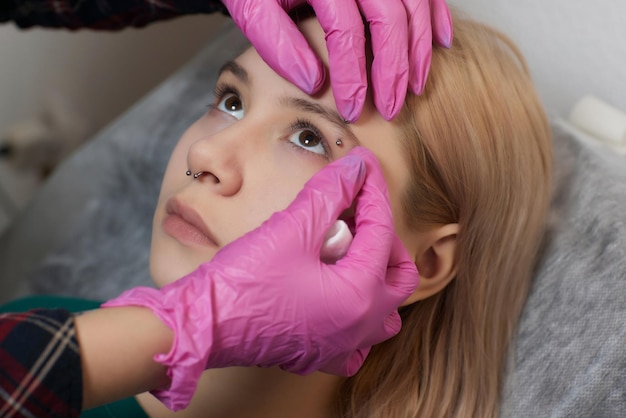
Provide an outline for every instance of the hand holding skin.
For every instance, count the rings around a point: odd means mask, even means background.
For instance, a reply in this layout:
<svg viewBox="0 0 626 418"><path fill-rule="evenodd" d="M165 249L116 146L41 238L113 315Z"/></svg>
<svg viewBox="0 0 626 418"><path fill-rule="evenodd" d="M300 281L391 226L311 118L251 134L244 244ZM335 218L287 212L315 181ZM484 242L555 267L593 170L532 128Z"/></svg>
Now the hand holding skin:
<svg viewBox="0 0 626 418"><path fill-rule="evenodd" d="M450 47L453 34L450 13L444 0L222 0L233 19L266 62L279 74L309 94L317 92L325 82L325 69L287 13L306 2L312 6L325 32L329 56L331 85L339 112L347 121L354 122L360 115L366 98L367 82L364 18L369 24L374 59L371 71L372 92L375 105L384 118L390 121L400 112L408 89L418 95L423 91L430 67L433 41L439 46Z"/></svg>
<svg viewBox="0 0 626 418"><path fill-rule="evenodd" d="M259 227L221 249L212 260L185 277L159 290L151 288L135 288L106 303L103 307L142 306L151 309L174 333L174 342L169 353L156 355L154 360L167 366L171 384L170 389L152 392L169 408L176 411L187 406L195 390L198 379L205 369L233 366L278 366L293 373L306 374L317 370L340 375L352 375L359 369L372 346L397 334L402 324L396 308L416 289L419 277L415 265L395 233L385 182L375 157L367 149L356 147L349 155L330 164L312 178L288 208L273 215ZM334 264L326 264L319 260L325 232L355 200L355 234L347 254Z"/></svg>

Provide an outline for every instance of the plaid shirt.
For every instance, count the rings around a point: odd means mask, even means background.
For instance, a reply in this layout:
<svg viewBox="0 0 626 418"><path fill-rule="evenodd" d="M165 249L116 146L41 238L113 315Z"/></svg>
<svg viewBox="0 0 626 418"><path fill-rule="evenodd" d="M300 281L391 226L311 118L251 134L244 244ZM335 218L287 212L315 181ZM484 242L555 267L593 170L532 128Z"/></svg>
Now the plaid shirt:
<svg viewBox="0 0 626 418"><path fill-rule="evenodd" d="M184 1L168 0L0 0L0 22L13 21L17 26L24 28L39 26L73 29L87 28L102 30L116 30L131 26L136 27L142 27L154 21L168 19L187 14L191 14L221 12L227 14L225 6L218 0L188 0Z"/></svg>
<svg viewBox="0 0 626 418"><path fill-rule="evenodd" d="M0 417L29 417L44 418L79 417L82 404L82 374L78 343L72 313L62 309L39 309L21 313L11 313L0 315Z"/></svg>

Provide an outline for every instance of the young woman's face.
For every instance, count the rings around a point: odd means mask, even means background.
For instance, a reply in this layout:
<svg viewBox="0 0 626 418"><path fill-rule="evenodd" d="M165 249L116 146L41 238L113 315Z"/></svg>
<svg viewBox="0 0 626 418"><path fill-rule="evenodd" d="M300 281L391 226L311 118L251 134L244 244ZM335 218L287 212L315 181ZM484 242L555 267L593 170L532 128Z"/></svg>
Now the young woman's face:
<svg viewBox="0 0 626 418"><path fill-rule="evenodd" d="M401 194L409 178L408 169L399 140L400 132L395 123L384 121L369 100L358 122L346 125L337 111L329 83L316 96L309 96L271 70L253 49L249 50L225 66L217 82L215 105L186 131L173 151L165 173L154 218L150 264L152 275L157 285L163 286L196 269L198 265L211 259L220 248L260 225L273 213L286 208L310 177L331 161L346 155L356 144L369 148L378 158L388 185L396 230L411 253L414 247L401 216ZM324 35L316 19L308 19L299 25L314 49L328 63ZM185 174L188 170L205 173L196 179Z"/></svg>

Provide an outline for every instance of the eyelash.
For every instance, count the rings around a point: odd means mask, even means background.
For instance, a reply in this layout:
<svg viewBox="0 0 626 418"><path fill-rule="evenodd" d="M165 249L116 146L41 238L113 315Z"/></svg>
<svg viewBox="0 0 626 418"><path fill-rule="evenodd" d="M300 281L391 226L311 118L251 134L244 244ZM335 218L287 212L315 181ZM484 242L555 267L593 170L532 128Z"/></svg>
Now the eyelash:
<svg viewBox="0 0 626 418"><path fill-rule="evenodd" d="M290 125L292 133L302 129L306 129L311 130L314 134L320 138L322 147L324 150L323 158L330 159L330 149L327 141L325 137L317 127L309 120L301 118L297 118L295 122ZM225 96L230 94L235 95L241 99L241 95L236 87L231 84L222 82L216 85L213 92L215 98L213 104L207 105L211 109L217 109L217 106ZM297 150L310 154L321 155L307 150L305 148L295 145L289 141Z"/></svg>
<svg viewBox="0 0 626 418"><path fill-rule="evenodd" d="M241 96L238 89L234 86L230 84L226 83L220 83L215 86L213 93L215 99L214 100L213 104L209 104L208 107L211 109L215 109L220 102L226 95L231 94L235 95L240 98Z"/></svg>
<svg viewBox="0 0 626 418"><path fill-rule="evenodd" d="M207 107L210 110L217 110L217 106L227 95L232 94L238 97L242 96L234 85L226 83L215 84L215 86L213 89L213 103L208 104Z"/></svg>

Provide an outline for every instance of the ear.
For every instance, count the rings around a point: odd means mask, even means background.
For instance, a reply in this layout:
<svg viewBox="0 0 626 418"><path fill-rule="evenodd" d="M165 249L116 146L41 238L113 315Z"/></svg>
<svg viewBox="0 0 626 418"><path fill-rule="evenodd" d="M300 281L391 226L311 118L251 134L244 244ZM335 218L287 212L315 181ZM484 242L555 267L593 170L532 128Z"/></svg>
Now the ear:
<svg viewBox="0 0 626 418"><path fill-rule="evenodd" d="M414 253L414 258L420 277L418 286L411 296L401 306L408 305L420 300L423 300L439 292L447 286L456 275L455 253L457 240L457 236L459 228L458 224L454 223L436 227L427 231L417 232L414 238L417 243Z"/></svg>

